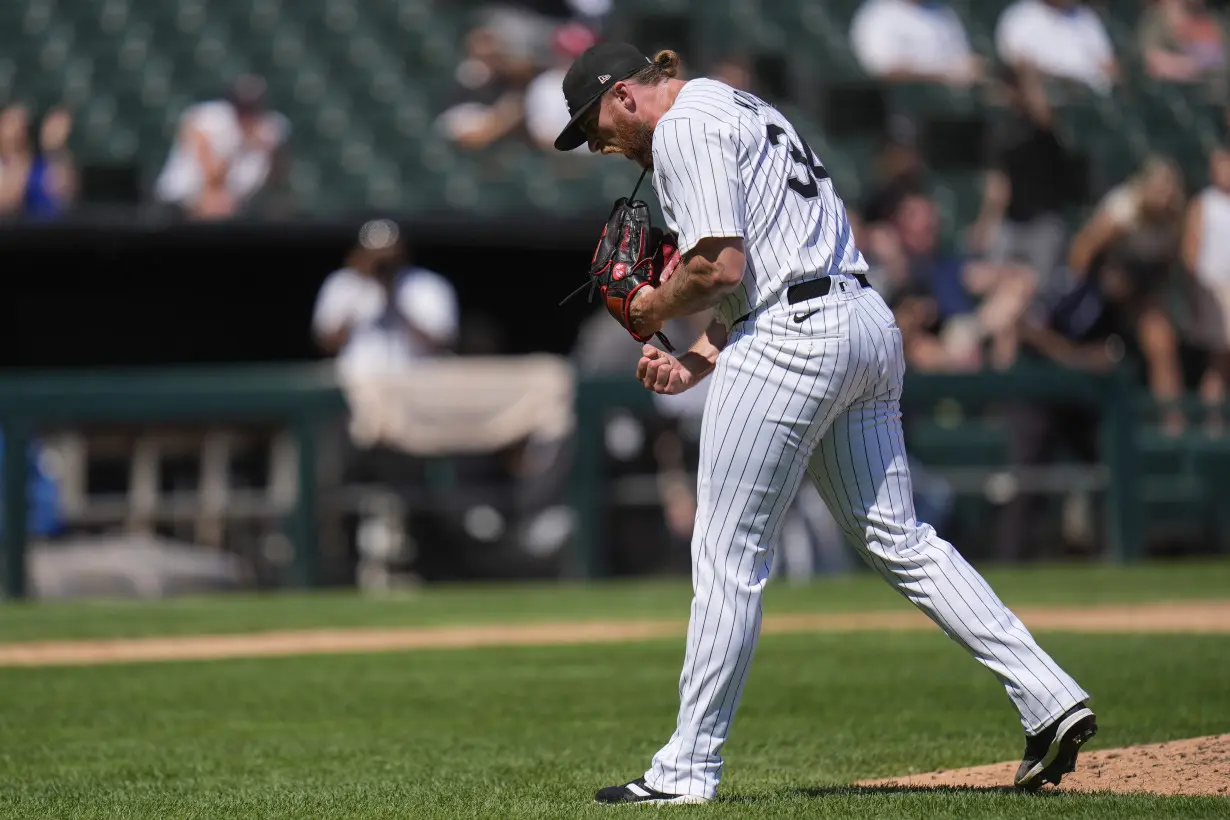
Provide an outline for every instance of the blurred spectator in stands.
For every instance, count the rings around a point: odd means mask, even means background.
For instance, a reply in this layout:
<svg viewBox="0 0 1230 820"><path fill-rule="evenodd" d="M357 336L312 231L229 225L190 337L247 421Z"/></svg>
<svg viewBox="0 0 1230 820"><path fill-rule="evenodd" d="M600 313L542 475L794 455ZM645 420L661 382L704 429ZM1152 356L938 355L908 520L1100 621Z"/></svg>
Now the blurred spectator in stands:
<svg viewBox="0 0 1230 820"><path fill-rule="evenodd" d="M554 153L554 140L570 120L570 116L562 89L563 78L573 61L583 52L597 41L593 32L585 26L577 23L567 23L556 28L552 38L552 47L555 58L554 65L541 73L531 81L525 92L525 122L531 138L540 149ZM588 145L577 147L572 153L579 155L589 155Z"/></svg>
<svg viewBox="0 0 1230 820"><path fill-rule="evenodd" d="M867 276L874 286L888 301L904 283L905 271L902 263L890 264L891 260L901 260L900 241L892 221L900 204L907 196L926 193L926 167L917 143L917 130L911 121L902 117L894 117L890 121L882 146L873 163L874 179L870 192L863 199L858 210L850 213L852 228L870 266Z"/></svg>
<svg viewBox="0 0 1230 820"><path fill-rule="evenodd" d="M520 26L527 31L535 28L540 38L539 47L545 50L552 28L570 20L582 23L595 31L601 31L613 9L613 0L496 0L486 4L480 12L481 25L498 25L514 15L521 19L513 19L512 24Z"/></svg>
<svg viewBox="0 0 1230 820"><path fill-rule="evenodd" d="M1124 298L1131 313L1148 372L1150 390L1165 409L1165 427L1168 432L1179 432L1184 424L1183 413L1172 403L1179 398L1182 386L1178 336L1165 302L1172 283L1171 272L1179 260L1180 242L1186 205L1181 172L1173 161L1159 157L1149 158L1138 175L1108 192L1092 216L1073 239L1069 250L1069 266L1076 277L1099 276L1102 266L1110 266L1114 276L1121 277L1130 295Z"/></svg>
<svg viewBox="0 0 1230 820"><path fill-rule="evenodd" d="M917 143L917 130L913 123L903 118L892 118L882 146L874 162L875 180L871 191L863 200L860 206L860 217L867 227L890 223L901 201L908 195L922 193L925 189L925 165Z"/></svg>
<svg viewBox="0 0 1230 820"><path fill-rule="evenodd" d="M983 72L983 60L972 52L963 23L955 11L945 4L931 0L866 0L853 17L851 29L851 45L857 59L868 74L886 81L942 83L956 85L968 85L979 80Z"/></svg>
<svg viewBox="0 0 1230 820"><path fill-rule="evenodd" d="M1222 147L1212 152L1209 162L1210 185L1193 198L1187 213L1181 252L1185 269L1192 277L1188 289L1192 314L1195 321L1194 339L1210 352L1210 366L1200 386L1200 392L1210 416L1209 430L1221 432L1225 390L1230 381L1230 148Z"/></svg>
<svg viewBox="0 0 1230 820"><path fill-rule="evenodd" d="M571 17L571 10L565 0L498 0L483 4L477 13L475 28L492 30L500 35L505 55L534 58L549 53L551 41L555 28Z"/></svg>
<svg viewBox="0 0 1230 820"><path fill-rule="evenodd" d="M54 108L46 114L37 130L37 143L34 137L35 127L27 107L17 104L0 111L0 216L33 217L48 217L58 215L71 207L77 188L77 172L66 142L72 130L72 116L65 108Z"/></svg>
<svg viewBox="0 0 1230 820"><path fill-rule="evenodd" d="M1086 278L1052 304L1021 319L1022 357L1047 361L1089 373L1106 373L1123 360L1133 340L1129 292L1124 279L1110 267L1103 267L1098 278ZM1060 449L1068 449L1080 462L1096 463L1098 459L1098 411L1088 406L1017 401L1008 404L1007 420L1010 433L1009 462L1018 476L1053 461ZM1024 490L1016 492L998 517L995 556L1001 561L1016 562L1045 557L1041 552L1045 541L1037 531L1046 496Z"/></svg>
<svg viewBox="0 0 1230 820"><path fill-rule="evenodd" d="M1158 0L1143 12L1139 26L1139 45L1148 74L1155 79L1174 82L1215 81L1224 88L1227 74L1227 31L1224 23L1208 11L1203 0Z"/></svg>
<svg viewBox="0 0 1230 820"><path fill-rule="evenodd" d="M1058 295L1066 286L1061 265L1067 235L1062 211L1068 202L1079 198L1081 192L1074 190L1074 157L1053 130L1053 115L1039 76L1033 67L1024 63L1018 71L1006 66L1002 74L1011 115L998 123L992 137L982 203L977 219L968 232L967 240L971 251L995 263L1020 262L1028 264L1037 275L1041 295Z"/></svg>
<svg viewBox="0 0 1230 820"><path fill-rule="evenodd" d="M940 247L940 224L936 204L926 196L911 193L902 200L893 218L895 244L884 245L886 277L890 284L889 297L902 332L908 363L922 370L957 371L978 369L988 362L999 369L1010 366L1016 355L1018 321L1027 309L1035 291L1035 277L1026 266L967 260Z"/></svg>
<svg viewBox="0 0 1230 820"><path fill-rule="evenodd" d="M511 136L525 136L524 92L535 72L537 60L530 55L537 37L513 26L501 29L490 26L479 26L466 34L466 56L455 71L455 86L449 106L437 117L437 126L458 147L469 150L480 150Z"/></svg>
<svg viewBox="0 0 1230 820"><path fill-rule="evenodd" d="M196 104L186 109L180 117L178 133L166 163L155 184L155 198L194 220L213 220L230 218L250 209L255 198L269 186L283 180L286 169L286 149L291 127L285 116L267 107L265 80L248 74L236 80L225 98Z"/></svg>
<svg viewBox="0 0 1230 820"><path fill-rule="evenodd" d="M346 266L328 275L318 294L312 322L313 334L324 353L337 356L339 367L346 375L368 375L402 371L417 359L449 351L457 339L458 307L454 287L441 275L409 263L408 249L395 222L375 219L361 226L357 243L348 256Z"/></svg>
<svg viewBox="0 0 1230 820"><path fill-rule="evenodd" d="M995 35L997 51L1004 62L1015 66L1026 62L1048 77L1074 82L1100 93L1109 93L1118 76L1118 67L1110 38L1101 20L1094 11L1076 0L1017 0L1002 13L997 25Z"/></svg>
<svg viewBox="0 0 1230 820"><path fill-rule="evenodd" d="M614 0L567 0L567 4L571 12L573 19L586 25L596 32L600 33L604 32L607 23L614 8Z"/></svg>
<svg viewBox="0 0 1230 820"><path fill-rule="evenodd" d="M550 53L552 37L559 26L573 20L599 23L611 9L611 0L505 0L490 0L481 5L474 16L475 28L487 28L500 33L506 52L511 55L534 58L543 57Z"/></svg>

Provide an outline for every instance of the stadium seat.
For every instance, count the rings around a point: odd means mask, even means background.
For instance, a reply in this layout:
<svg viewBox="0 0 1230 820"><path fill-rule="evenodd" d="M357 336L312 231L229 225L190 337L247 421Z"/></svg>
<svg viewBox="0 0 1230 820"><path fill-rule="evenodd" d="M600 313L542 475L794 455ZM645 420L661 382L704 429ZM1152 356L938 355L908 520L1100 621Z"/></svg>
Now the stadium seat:
<svg viewBox="0 0 1230 820"><path fill-rule="evenodd" d="M0 102L22 98L41 108L64 101L77 111L79 132L72 140L84 160L131 155L150 176L164 161L177 115L189 103L217 97L237 73L258 72L269 80L271 102L295 125L295 151L305 162L300 187L355 197L349 208L394 200L395 192L437 188L457 202L468 201L471 169L454 176L455 152L430 137L431 123L448 95L473 5L430 0L335 1L241 0L97 0L87 3L28 2L0 4ZM742 56L763 69L765 93L806 131L849 199L869 182L874 145L889 111L906 113L920 121L991 116L975 95L955 89L911 85L889 89L880 110L849 48L850 23L862 0L631 0L616 7L609 36L633 36L646 49L669 45L684 49L689 71L702 72L719 55ZM1073 100L1063 107L1064 133L1095 159L1095 187L1103 190L1135 168L1148 150L1174 151L1194 185L1202 183L1206 152L1227 137L1221 101L1194 87L1160 87L1144 75L1136 48L1136 28L1143 5L1139 0L1111 0L1100 5L1124 69L1124 86L1112 96ZM482 202L559 203L558 213L619 187L614 176L595 175L544 181L537 173L495 177L491 184L510 188ZM974 49L992 58L994 28L1008 0L948 0L963 18ZM959 223L970 210L969 185L959 176L940 179L950 218ZM559 175L559 167L525 162L523 168ZM399 185L388 183L389 168L399 169ZM866 121L851 115L857 99Z"/></svg>

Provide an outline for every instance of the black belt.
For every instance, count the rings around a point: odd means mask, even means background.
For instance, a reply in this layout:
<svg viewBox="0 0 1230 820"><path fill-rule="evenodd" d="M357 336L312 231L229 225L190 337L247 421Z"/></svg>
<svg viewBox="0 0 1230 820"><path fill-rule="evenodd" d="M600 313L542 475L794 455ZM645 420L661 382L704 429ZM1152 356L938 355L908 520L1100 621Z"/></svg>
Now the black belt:
<svg viewBox="0 0 1230 820"><path fill-rule="evenodd" d="M792 305L815 298L822 297L828 294L832 288L833 276L825 276L790 286L787 291L787 302ZM853 275L863 288L870 287L870 283L863 273L858 273Z"/></svg>
<svg viewBox="0 0 1230 820"><path fill-rule="evenodd" d="M829 293L833 285L833 276L824 276L816 279L810 280L790 286L787 291L787 302L792 305L808 300L825 296ZM853 275L863 288L871 287L867 277L861 273L857 273ZM738 324L750 317L751 313L747 313L735 320L734 325Z"/></svg>

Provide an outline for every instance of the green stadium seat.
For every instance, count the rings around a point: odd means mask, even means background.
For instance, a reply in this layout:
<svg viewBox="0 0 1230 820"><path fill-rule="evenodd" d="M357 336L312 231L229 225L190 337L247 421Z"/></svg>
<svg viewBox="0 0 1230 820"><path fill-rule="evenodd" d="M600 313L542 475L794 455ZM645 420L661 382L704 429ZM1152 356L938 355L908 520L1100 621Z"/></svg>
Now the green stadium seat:
<svg viewBox="0 0 1230 820"><path fill-rule="evenodd" d="M394 211L421 207L428 200L416 198L416 189L412 186L406 189L396 166L389 163L377 162L367 180L367 205L373 208L386 211Z"/></svg>
<svg viewBox="0 0 1230 820"><path fill-rule="evenodd" d="M864 0L832 0L825 4L829 15L843 31L848 31L851 22L856 11L863 4Z"/></svg>
<svg viewBox="0 0 1230 820"><path fill-rule="evenodd" d="M444 196L443 204L450 208L463 211L476 210L483 199L483 190L475 174L467 167L458 167L451 170L445 181L443 190Z"/></svg>
<svg viewBox="0 0 1230 820"><path fill-rule="evenodd" d="M956 119L977 118L981 113L981 105L970 90L929 84L908 83L890 85L888 92L889 109L895 114L907 116L918 122L933 118Z"/></svg>
<svg viewBox="0 0 1230 820"><path fill-rule="evenodd" d="M148 174L162 165L177 115L186 104L217 97L237 72L256 71L269 79L271 102L291 120L312 181L300 187L356 198L349 208L394 201L398 193L436 187L462 203L479 169L432 134L432 122L448 93L475 2L459 4L428 0L382 0L373 3L273 0L95 0L75 3L29 0L0 4L0 97L29 99L39 106L65 100L78 109L82 149L126 156L132 144ZM856 199L871 178L870 166L877 134L826 145L833 123L817 123L825 86L864 78L849 49L850 22L861 0L632 0L616 7L611 32L633 32L649 17L667 21L690 47L699 70L717 55L732 53L783 64L779 104L809 136L847 199ZM1134 36L1142 4L1136 0L1107 2L1108 25L1125 68L1125 87L1110 99L1092 96L1064 111L1065 133L1096 159L1098 182L1119 181L1150 148L1178 152L1185 169L1194 174L1210 148L1227 136L1220 101L1190 87L1159 88L1141 72ZM512 162L526 172L494 177L490 185L520 188L490 198L567 209L625 186L619 168L568 178L564 166L542 165L536 161ZM987 115L974 95L946 88L910 86L890 90L893 107L920 117ZM1008 0L948 0L964 18L974 48L990 55L994 28ZM978 203L969 179L949 174L939 181L949 219L960 223ZM398 168L398 184L385 183L390 167Z"/></svg>
<svg viewBox="0 0 1230 820"><path fill-rule="evenodd" d="M319 167L311 160L305 157L297 155L292 161L288 176L288 182L291 189L296 195L303 197L315 196L321 184L321 173Z"/></svg>
<svg viewBox="0 0 1230 820"><path fill-rule="evenodd" d="M976 34L992 43L996 26L1004 8L1009 4L1005 2L989 2L985 0L957 0L951 3L965 21L967 30L971 35Z"/></svg>
<svg viewBox="0 0 1230 820"><path fill-rule="evenodd" d="M10 57L0 57L0 101L7 102L16 96L16 81L17 69L16 62Z"/></svg>
<svg viewBox="0 0 1230 820"><path fill-rule="evenodd" d="M945 210L950 233L961 231L973 223L979 213L984 185L984 176L982 171L970 171L962 173L951 172L938 176L935 182L935 194L937 200Z"/></svg>
<svg viewBox="0 0 1230 820"><path fill-rule="evenodd" d="M38 37L46 34L55 14L55 3L48 0L32 0L24 5L25 13L20 16L20 33L27 37ZM18 17L17 13L22 4L11 4L14 17Z"/></svg>
<svg viewBox="0 0 1230 820"><path fill-rule="evenodd" d="M108 59L107 66L114 66L120 73L138 72L145 68L147 62L155 52L152 28L146 22L132 23L121 36L114 41L115 51L112 61Z"/></svg>
<svg viewBox="0 0 1230 820"><path fill-rule="evenodd" d="M383 4L377 4L372 10L372 19L384 23L394 23L399 31L414 36L430 23L435 14L434 5L430 0L399 0L399 2Z"/></svg>
<svg viewBox="0 0 1230 820"><path fill-rule="evenodd" d="M281 4L276 0L253 0L243 18L250 33L256 36L268 36L276 32L282 23L281 12Z"/></svg>
<svg viewBox="0 0 1230 820"><path fill-rule="evenodd" d="M0 31L20 31L22 30L27 12L22 5L14 3L5 3L0 5Z"/></svg>

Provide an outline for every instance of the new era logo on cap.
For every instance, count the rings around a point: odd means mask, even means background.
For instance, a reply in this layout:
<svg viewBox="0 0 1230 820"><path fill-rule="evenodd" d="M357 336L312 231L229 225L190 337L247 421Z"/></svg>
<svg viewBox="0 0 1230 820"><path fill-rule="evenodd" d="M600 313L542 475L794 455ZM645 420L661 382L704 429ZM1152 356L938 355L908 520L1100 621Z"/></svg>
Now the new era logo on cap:
<svg viewBox="0 0 1230 820"><path fill-rule="evenodd" d="M568 151L585 144L586 138L579 124L589 109L618 82L627 79L652 62L631 44L614 42L600 42L587 49L575 60L562 81L562 89L571 119L554 143L557 150Z"/></svg>

